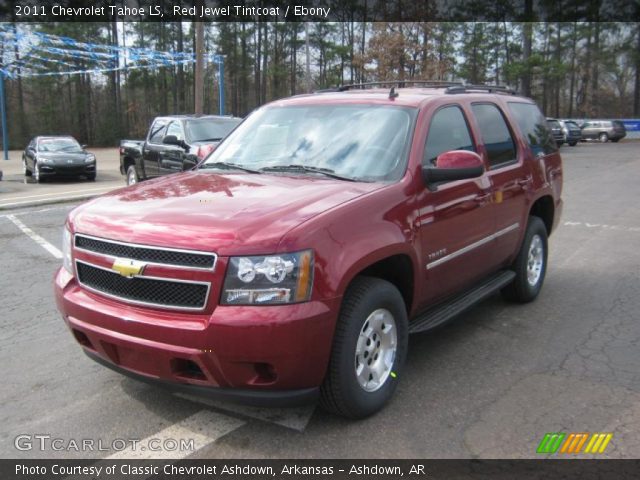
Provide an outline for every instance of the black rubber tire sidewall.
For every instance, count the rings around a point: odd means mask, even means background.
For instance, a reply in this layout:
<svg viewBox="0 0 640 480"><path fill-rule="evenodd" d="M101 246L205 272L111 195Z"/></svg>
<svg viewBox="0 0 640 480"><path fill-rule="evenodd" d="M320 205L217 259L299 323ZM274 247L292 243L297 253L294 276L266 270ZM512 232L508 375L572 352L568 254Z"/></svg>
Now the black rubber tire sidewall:
<svg viewBox="0 0 640 480"><path fill-rule="evenodd" d="M358 277L352 283L345 295L334 338L334 343L327 375L321 389L321 404L326 410L350 418L364 418L380 410L389 400L395 391L406 358L408 342L408 322L406 308L401 294L393 284L381 279L369 277ZM397 349L392 370L396 377L389 376L383 386L374 392L367 392L358 384L354 367L356 343L365 320L372 312L380 308L385 308L394 316L397 332Z"/></svg>
<svg viewBox="0 0 640 480"><path fill-rule="evenodd" d="M537 297L543 285L546 274L548 259L548 243L546 226L540 218L535 216L530 216L528 222L527 229L519 252L515 260L511 266L516 275L512 283L505 287L502 291L503 296L509 300L524 303L532 301ZM527 278L527 266L529 249L533 238L536 234L539 235L542 241L544 250L543 255L544 260L540 277L535 286L530 285Z"/></svg>

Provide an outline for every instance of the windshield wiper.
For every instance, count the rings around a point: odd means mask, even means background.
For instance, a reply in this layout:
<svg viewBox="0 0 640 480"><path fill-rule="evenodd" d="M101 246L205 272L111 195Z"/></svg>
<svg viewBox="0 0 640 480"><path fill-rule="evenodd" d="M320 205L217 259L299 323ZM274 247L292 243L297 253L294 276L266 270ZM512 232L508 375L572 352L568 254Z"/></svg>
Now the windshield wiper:
<svg viewBox="0 0 640 480"><path fill-rule="evenodd" d="M222 139L222 137L216 137L214 138L209 138L199 139L195 141L197 142L214 141L221 141Z"/></svg>
<svg viewBox="0 0 640 480"><path fill-rule="evenodd" d="M337 174L334 170L327 168L307 166L298 164L292 164L288 165L276 165L272 166L264 167L259 170L264 171L291 171L306 172L317 173L325 175L325 176L341 180L348 181L356 182L357 180L353 178L344 176Z"/></svg>
<svg viewBox="0 0 640 480"><path fill-rule="evenodd" d="M259 174L263 172L257 170L245 167L234 163L228 162L214 162L212 163L206 163L200 166L200 169L213 168L217 168L234 170L239 170L244 171L250 173Z"/></svg>

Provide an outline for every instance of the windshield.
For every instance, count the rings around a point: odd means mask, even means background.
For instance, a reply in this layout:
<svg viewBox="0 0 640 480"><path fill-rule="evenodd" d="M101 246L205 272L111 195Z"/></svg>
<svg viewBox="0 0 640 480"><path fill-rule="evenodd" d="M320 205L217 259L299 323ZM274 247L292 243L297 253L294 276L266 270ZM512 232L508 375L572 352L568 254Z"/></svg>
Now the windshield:
<svg viewBox="0 0 640 480"><path fill-rule="evenodd" d="M386 181L399 179L404 172L412 124L416 114L416 109L391 106L363 105L309 105L305 106L269 107L256 111L209 156L204 165L225 162L257 170L265 169L270 173L278 171L303 175L313 175L312 169L321 169L349 179L371 181ZM288 170L274 167L305 167Z"/></svg>
<svg viewBox="0 0 640 480"><path fill-rule="evenodd" d="M549 120L547 121L549 126L554 129L560 129L561 127L558 121L556 120Z"/></svg>
<svg viewBox="0 0 640 480"><path fill-rule="evenodd" d="M569 121L567 121L566 120L565 125L567 128L580 129L580 128L577 123Z"/></svg>
<svg viewBox="0 0 640 480"><path fill-rule="evenodd" d="M217 141L223 138L240 123L240 119L208 119L190 120L186 122L186 136L191 142L210 141Z"/></svg>
<svg viewBox="0 0 640 480"><path fill-rule="evenodd" d="M71 138L48 138L44 139L40 139L38 142L38 150L41 152L82 152L82 148L79 143L75 140Z"/></svg>

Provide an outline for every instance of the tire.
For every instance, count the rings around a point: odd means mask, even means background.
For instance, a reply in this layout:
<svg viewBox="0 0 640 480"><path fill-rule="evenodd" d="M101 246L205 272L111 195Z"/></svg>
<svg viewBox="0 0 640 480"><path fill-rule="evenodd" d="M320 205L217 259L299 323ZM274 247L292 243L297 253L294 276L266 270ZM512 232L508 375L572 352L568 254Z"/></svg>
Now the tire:
<svg viewBox="0 0 640 480"><path fill-rule="evenodd" d="M39 166L37 162L34 162L34 167L32 176L35 183L42 183L43 179L41 175Z"/></svg>
<svg viewBox="0 0 640 480"><path fill-rule="evenodd" d="M614 139L612 139L610 140L614 143L618 143L620 139L618 138Z"/></svg>
<svg viewBox="0 0 640 480"><path fill-rule="evenodd" d="M91 175L87 176L87 180L90 181L95 181L96 179L96 174Z"/></svg>
<svg viewBox="0 0 640 480"><path fill-rule="evenodd" d="M321 389L320 405L327 411L352 419L364 418L377 412L387 403L394 393L406 357L408 344L408 319L403 297L395 286L385 280L369 277L357 277L349 287L343 301L334 336L333 346L326 376ZM375 381L374 373L377 373L379 382Z"/></svg>
<svg viewBox="0 0 640 480"><path fill-rule="evenodd" d="M530 216L522 246L511 268L516 274L513 282L502 289L501 293L505 299L521 303L532 302L538 295L544 282L547 266L548 247L546 226L539 217Z"/></svg>
<svg viewBox="0 0 640 480"><path fill-rule="evenodd" d="M607 142L609 139L607 133L603 132L599 134L598 138L599 142L603 143L607 143Z"/></svg>
<svg viewBox="0 0 640 480"><path fill-rule="evenodd" d="M25 177L30 177L32 176L32 172L28 169L26 162L26 160L23 156L22 163L23 161L23 172Z"/></svg>
<svg viewBox="0 0 640 480"><path fill-rule="evenodd" d="M127 172L126 181L127 185L133 185L139 182L139 178L134 165L130 165L127 170Z"/></svg>
<svg viewBox="0 0 640 480"><path fill-rule="evenodd" d="M570 141L569 146L573 147L577 145L578 142L571 142Z"/></svg>

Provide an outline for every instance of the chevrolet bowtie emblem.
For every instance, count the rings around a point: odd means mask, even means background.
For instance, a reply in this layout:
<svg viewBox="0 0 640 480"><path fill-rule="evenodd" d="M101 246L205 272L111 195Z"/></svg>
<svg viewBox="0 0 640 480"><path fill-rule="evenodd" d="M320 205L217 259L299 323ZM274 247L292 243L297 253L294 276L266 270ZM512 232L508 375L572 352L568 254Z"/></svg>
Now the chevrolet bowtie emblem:
<svg viewBox="0 0 640 480"><path fill-rule="evenodd" d="M144 269L146 265L144 262L128 259L117 258L114 262L111 268L122 276L128 278L132 278L143 273Z"/></svg>

